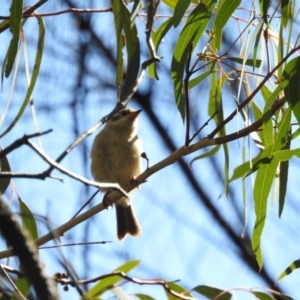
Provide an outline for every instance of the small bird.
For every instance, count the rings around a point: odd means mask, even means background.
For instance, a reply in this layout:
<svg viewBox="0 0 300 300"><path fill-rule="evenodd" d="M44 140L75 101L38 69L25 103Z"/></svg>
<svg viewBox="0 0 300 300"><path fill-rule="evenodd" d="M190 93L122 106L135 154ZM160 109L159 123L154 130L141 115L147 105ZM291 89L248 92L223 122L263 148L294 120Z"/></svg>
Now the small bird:
<svg viewBox="0 0 300 300"><path fill-rule="evenodd" d="M137 137L138 116L141 111L128 108L125 108L114 114L108 121L104 128L95 138L91 152L91 171L94 178L97 182L108 183L118 183L123 188L132 180L137 176L142 173L142 160L141 156L143 152L141 140ZM139 236L142 232L141 227L134 213L130 200L124 196L115 203L117 223L117 236L120 241L128 234L132 236ZM106 192L113 190L108 188L101 188L100 190Z"/></svg>

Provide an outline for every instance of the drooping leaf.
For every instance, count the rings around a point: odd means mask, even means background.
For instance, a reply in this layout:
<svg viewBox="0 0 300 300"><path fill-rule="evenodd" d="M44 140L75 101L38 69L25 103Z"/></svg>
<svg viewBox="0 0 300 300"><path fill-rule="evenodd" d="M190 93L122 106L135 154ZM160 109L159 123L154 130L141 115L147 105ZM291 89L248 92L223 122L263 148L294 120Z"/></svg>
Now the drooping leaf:
<svg viewBox="0 0 300 300"><path fill-rule="evenodd" d="M194 78L189 81L189 87L190 89L201 83L201 82L211 74L211 71L209 70L205 72L198 76Z"/></svg>
<svg viewBox="0 0 300 300"><path fill-rule="evenodd" d="M10 30L13 36L12 37L9 47L5 70L5 77L9 77L10 74L14 64L18 49L21 25L22 16L23 4L23 0L13 0L10 9Z"/></svg>
<svg viewBox="0 0 300 300"><path fill-rule="evenodd" d="M270 110L271 107L277 98L282 89L282 85L279 85L267 100L266 104L264 108L263 119L264 119L263 126L264 145L267 147L268 145L272 144L274 140L273 125L272 116Z"/></svg>
<svg viewBox="0 0 300 300"><path fill-rule="evenodd" d="M261 14L263 19L266 25L267 23L268 25L268 10L271 4L271 0L259 0L259 1L260 6L259 4Z"/></svg>
<svg viewBox="0 0 300 300"><path fill-rule="evenodd" d="M240 5L241 1L242 0L223 0L222 2L221 0L217 10L214 26L216 43L215 41L216 49L220 49L221 45L222 33L223 28L231 17L236 8Z"/></svg>
<svg viewBox="0 0 300 300"><path fill-rule="evenodd" d="M185 289L177 283L173 282L169 282L168 285L169 288L173 291L179 294L181 294L185 296L186 297L192 297L190 293ZM168 300L178 300L178 297L176 297L170 294L166 291L165 290Z"/></svg>
<svg viewBox="0 0 300 300"><path fill-rule="evenodd" d="M227 57L227 59L228 59L235 62L240 64L242 65L244 64L249 66L253 66L255 68L259 68L261 65L262 61L260 60L255 60L255 61L252 59L247 59L245 62L242 58L234 57Z"/></svg>
<svg viewBox="0 0 300 300"><path fill-rule="evenodd" d="M204 0L199 3L191 13L187 19L186 24L181 32L177 42L174 50L171 68L171 72L172 78L174 85L174 89L176 104L178 108L182 107L182 97L183 77L186 63L190 51L191 45L196 45L198 41L202 35L210 20L212 13L217 1L213 0ZM179 109L181 113L183 120L184 116L182 109Z"/></svg>
<svg viewBox="0 0 300 300"><path fill-rule="evenodd" d="M184 15L190 4L191 0L178 0L177 4L176 4L173 16L173 23L174 27L177 27L180 23L181 22Z"/></svg>
<svg viewBox="0 0 300 300"><path fill-rule="evenodd" d="M157 30L153 35L152 40L153 38L153 42L155 49L156 50L157 50L163 38L170 29L172 27L173 23L172 17L171 17L161 24L159 28ZM156 64L150 64L148 68L148 70L150 78L154 78L159 79L158 75L156 71Z"/></svg>
<svg viewBox="0 0 300 300"><path fill-rule="evenodd" d="M117 283L122 280L122 277L121 277L117 275L116 276L112 276L102 279L85 294L86 298L81 298L82 300L88 298L98 297L99 296L112 287ZM135 268L135 267L141 262L137 260L133 260L127 262L121 266L115 269L114 271L118 271L122 272L126 274L131 270Z"/></svg>
<svg viewBox="0 0 300 300"><path fill-rule="evenodd" d="M3 156L0 161L0 171L3 172L11 172L10 166L8 160L6 156ZM10 181L10 178L1 178L0 181L0 191L1 195L3 195L9 185Z"/></svg>
<svg viewBox="0 0 300 300"><path fill-rule="evenodd" d="M122 33L123 26L122 7L121 9L122 5L119 1L112 1L112 10L114 15L115 21L116 43L116 48L117 52L116 59L117 64L116 77L116 84L118 92L118 94L122 83L124 69L123 48L125 45L125 39L123 34Z"/></svg>
<svg viewBox="0 0 300 300"><path fill-rule="evenodd" d="M242 164L236 168L234 170L232 177L230 178L230 182L240 178L242 178L246 176L252 168L253 166L257 164L260 159L261 154L258 154L257 156L250 161L248 161Z"/></svg>
<svg viewBox="0 0 300 300"><path fill-rule="evenodd" d="M33 214L30 209L24 201L20 198L19 197L19 202L21 215L21 219L23 227L30 235L33 240L37 239L38 238L38 234L37 225Z"/></svg>
<svg viewBox="0 0 300 300"><path fill-rule="evenodd" d="M300 259L296 259L298 260L293 261L283 272L277 279L276 281L278 281L282 279L286 276L290 274L294 271L298 269L299 267L300 269Z"/></svg>
<svg viewBox="0 0 300 300"><path fill-rule="evenodd" d="M218 145L214 147L209 151L192 159L190 163L190 166L191 168L194 162L203 158L209 157L214 155L219 151L220 147L220 145Z"/></svg>
<svg viewBox="0 0 300 300"><path fill-rule="evenodd" d="M290 16L290 7L291 3L290 2L292 1L286 0L281 0L281 17L282 15L281 21L283 25L283 27L286 27L288 23Z"/></svg>
<svg viewBox="0 0 300 300"><path fill-rule="evenodd" d="M300 124L300 83L299 85L300 79L300 57L296 57L289 62L288 62L284 70L283 77L284 92L287 100L291 107L296 118L298 123Z"/></svg>
<svg viewBox="0 0 300 300"><path fill-rule="evenodd" d="M193 287L193 291L194 291L202 295L203 295L209 299L229 300L232 298L232 294L226 291L213 287L205 285L201 285L194 288Z"/></svg>
<svg viewBox="0 0 300 300"><path fill-rule="evenodd" d="M274 298L267 294L262 292L252 291L254 292L250 292L258 299L261 300L274 300Z"/></svg>
<svg viewBox="0 0 300 300"><path fill-rule="evenodd" d="M163 0L163 1L170 9L174 11L176 6L178 2L178 0Z"/></svg>
<svg viewBox="0 0 300 300"><path fill-rule="evenodd" d="M283 116L281 121L278 126L278 131L275 137L273 144L266 147L261 155L261 159L267 159L267 163L261 164L258 170L257 175L255 181L253 194L254 198L254 205L256 217L252 238L252 247L256 257L258 263L260 268L262 267L263 263L263 259L261 249L261 237L263 230L267 213L267 201L276 172L278 164L278 160L273 158L273 153L284 148L287 138L290 126L291 116L291 110L287 108L287 110Z"/></svg>
<svg viewBox="0 0 300 300"><path fill-rule="evenodd" d="M18 278L15 284L17 284L16 285L18 289L24 297L26 299L28 298L26 298L30 292L31 284L26 278ZM20 299L19 295L15 290L11 299L12 300L18 300Z"/></svg>
<svg viewBox="0 0 300 300"><path fill-rule="evenodd" d="M130 95L136 82L138 75L140 67L140 46L137 29L135 23L132 23L132 17L128 9L125 4L122 0L113 0L112 5L115 19L116 29L116 34L118 46L117 47L118 54L117 55L121 63L123 59L121 51L122 47L122 40L120 40L120 31L124 31L125 37L125 41L127 53L127 65L126 76L124 81L122 85L120 93L118 93L119 100L122 102ZM118 82L120 76L121 70L118 70L117 78L116 81Z"/></svg>
<svg viewBox="0 0 300 300"><path fill-rule="evenodd" d="M38 22L39 26L38 38L37 49L34 65L32 75L29 86L27 90L25 98L15 118L14 119L5 131L1 133L0 138L7 134L15 125L21 117L23 114L28 103L30 99L37 80L41 64L44 47L45 33L45 25L43 20L41 17L37 17Z"/></svg>
<svg viewBox="0 0 300 300"><path fill-rule="evenodd" d="M152 296L141 294L134 294L135 297L141 300L155 300L155 298L150 297Z"/></svg>

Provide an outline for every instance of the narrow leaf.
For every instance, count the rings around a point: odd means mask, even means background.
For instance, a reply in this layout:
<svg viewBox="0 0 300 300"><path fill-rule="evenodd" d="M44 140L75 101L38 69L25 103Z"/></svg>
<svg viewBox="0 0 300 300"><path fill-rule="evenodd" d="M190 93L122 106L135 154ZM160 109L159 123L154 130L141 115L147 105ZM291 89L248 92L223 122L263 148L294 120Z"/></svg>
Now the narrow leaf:
<svg viewBox="0 0 300 300"><path fill-rule="evenodd" d="M153 35L152 40L153 38L153 42L155 49L156 50L157 50L163 38L166 34L172 27L173 22L172 17L171 17L161 24L159 28L157 30ZM156 71L156 63L155 65L154 63L149 65L148 70L150 78L155 78L158 80L159 78Z"/></svg>
<svg viewBox="0 0 300 300"><path fill-rule="evenodd" d="M112 287L117 283L122 280L122 277L121 277L117 275L116 276L112 276L105 278L101 280L93 287L86 293L84 298L81 298L82 300L87 298L91 298L99 296ZM135 267L141 262L137 260L133 260L127 262L121 266L115 269L114 271L118 271L122 272L126 274L131 270L135 268Z"/></svg>
<svg viewBox="0 0 300 300"><path fill-rule="evenodd" d="M178 0L178 1L175 8L173 16L173 24L175 28L179 25L184 15L190 4L191 0Z"/></svg>
<svg viewBox="0 0 300 300"><path fill-rule="evenodd" d="M242 164L236 168L234 170L232 177L230 178L230 182L235 180L246 176L254 165L256 165L261 158L261 154L258 155L250 161L248 161Z"/></svg>
<svg viewBox="0 0 300 300"><path fill-rule="evenodd" d="M258 263L260 268L262 267L263 261L260 241L264 226L267 213L267 201L268 197L276 172L278 164L278 160L272 158L274 152L279 150L283 148L286 143L290 125L291 117L291 111L292 110L288 109L283 116L281 121L278 127L278 131L275 137L273 144L265 148L265 149L260 157L269 159L267 163L261 164L259 169L255 180L253 196L254 196L254 203L256 218L254 229L252 237L252 247L255 254Z"/></svg>
<svg viewBox="0 0 300 300"><path fill-rule="evenodd" d="M255 291L251 293L257 298L255 299L264 300L273 300L275 299L271 296L267 294L262 292L258 292Z"/></svg>
<svg viewBox="0 0 300 300"><path fill-rule="evenodd" d="M298 269L299 267L300 269L300 259L293 261L292 264L287 267L282 274L278 277L276 281L278 281L282 279L286 276L290 274L294 271Z"/></svg>
<svg viewBox="0 0 300 300"><path fill-rule="evenodd" d="M265 24L268 24L268 15L267 17L269 6L270 8L271 0L259 0L260 7L260 11L262 15L263 21L264 19Z"/></svg>
<svg viewBox="0 0 300 300"><path fill-rule="evenodd" d="M284 92L288 102L291 106L298 123L300 124L300 69L300 57L297 57L288 62L284 70L283 76L284 86Z"/></svg>
<svg viewBox="0 0 300 300"><path fill-rule="evenodd" d="M6 156L5 156L1 158L0 163L0 171L3 172L11 172L10 166L8 160ZM1 195L3 195L9 185L10 181L10 178L1 178L0 181L0 191Z"/></svg>
<svg viewBox="0 0 300 300"><path fill-rule="evenodd" d="M155 300L155 298L150 297L152 296L141 294L134 294L135 297L141 300Z"/></svg>
<svg viewBox="0 0 300 300"><path fill-rule="evenodd" d="M170 289L178 294L180 294L186 297L188 297L192 298L191 294L181 286L178 284L174 282L173 282L166 283ZM168 300L178 300L178 297L176 297L170 294L166 291L166 294L168 298Z"/></svg>
<svg viewBox="0 0 300 300"><path fill-rule="evenodd" d="M189 51L191 44L196 45L198 41L202 35L210 20L212 13L217 1L215 0L202 0L191 13L188 18L186 24L181 32L176 45L175 48L172 61L171 70L172 79L174 84L174 88L175 96L177 107L182 106L182 96L183 78L186 61L188 57ZM184 120L184 115L182 110L180 111Z"/></svg>
<svg viewBox="0 0 300 300"><path fill-rule="evenodd" d="M194 291L202 295L203 295L209 299L228 300L229 300L232 298L232 294L226 291L216 288L205 285L201 285L194 288L193 287L193 291Z"/></svg>
<svg viewBox="0 0 300 300"><path fill-rule="evenodd" d="M201 83L201 82L211 74L211 71L209 70L200 75L194 78L189 81L189 87L190 89Z"/></svg>
<svg viewBox="0 0 300 300"><path fill-rule="evenodd" d="M37 17L37 18L39 25L38 43L37 48L33 71L30 83L24 100L19 111L16 116L12 122L5 131L1 133L0 138L7 134L15 125L21 117L22 116L27 105L31 97L35 84L37 80L40 68L44 48L45 32L45 27L43 19L41 17Z"/></svg>
<svg viewBox="0 0 300 300"><path fill-rule="evenodd" d="M218 145L214 147L209 151L203 154L192 159L190 163L190 167L192 167L194 161L199 160L203 158L209 157L214 155L219 151L220 147L220 145Z"/></svg>
<svg viewBox="0 0 300 300"><path fill-rule="evenodd" d="M140 65L140 45L136 25L131 23L131 17L130 13L125 5L122 0L113 0L116 1L120 1L121 8L121 12L123 24L123 28L125 33L126 46L127 52L127 67L125 80L120 94L120 102L124 101L130 95L132 90L135 85L136 80L138 76Z"/></svg>
<svg viewBox="0 0 300 300"><path fill-rule="evenodd" d="M13 36L12 37L9 47L7 59L6 63L5 74L6 77L10 77L9 76L12 70L15 60L17 54L19 41L21 25L22 14L23 6L23 0L13 0L10 9L10 30Z"/></svg>
<svg viewBox="0 0 300 300"><path fill-rule="evenodd" d="M38 232L37 227L33 213L31 211L25 202L20 198L19 197L19 201L21 216L22 224L23 226L30 235L33 240L37 239L38 237Z"/></svg>
<svg viewBox="0 0 300 300"><path fill-rule="evenodd" d="M222 33L223 28L231 17L236 8L240 5L241 1L242 0L224 0L226 1L221 1L222 3L218 8L217 10L214 27L216 40L215 45L217 49L220 49L221 45Z"/></svg>
<svg viewBox="0 0 300 300"><path fill-rule="evenodd" d="M112 1L112 10L114 15L115 21L116 43L117 52L116 57L117 68L116 73L116 84L118 92L118 94L122 83L124 69L123 48L125 45L124 37L122 33L123 23L121 4L120 1Z"/></svg>
<svg viewBox="0 0 300 300"><path fill-rule="evenodd" d="M228 59L235 62L240 64L243 65L253 66L255 68L259 68L261 65L262 61L260 60L247 59L245 62L243 59L236 57L227 57L227 59Z"/></svg>

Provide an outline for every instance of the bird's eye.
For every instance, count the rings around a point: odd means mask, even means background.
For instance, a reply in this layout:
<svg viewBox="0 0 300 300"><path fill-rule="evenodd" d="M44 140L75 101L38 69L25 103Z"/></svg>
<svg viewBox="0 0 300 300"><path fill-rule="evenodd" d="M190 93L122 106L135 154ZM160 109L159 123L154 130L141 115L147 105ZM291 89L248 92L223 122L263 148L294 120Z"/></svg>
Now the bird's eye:
<svg viewBox="0 0 300 300"><path fill-rule="evenodd" d="M127 111L122 111L121 114L122 116L126 116L127 115Z"/></svg>

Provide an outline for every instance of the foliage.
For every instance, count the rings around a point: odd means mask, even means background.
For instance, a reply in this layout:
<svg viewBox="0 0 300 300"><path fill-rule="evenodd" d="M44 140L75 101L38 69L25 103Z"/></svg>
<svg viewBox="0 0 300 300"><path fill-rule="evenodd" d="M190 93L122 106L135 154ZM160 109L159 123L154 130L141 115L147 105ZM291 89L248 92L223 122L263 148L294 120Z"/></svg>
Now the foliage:
<svg viewBox="0 0 300 300"><path fill-rule="evenodd" d="M160 76L159 64L164 58L160 56L161 43L176 31L178 36L177 41L172 50L172 57L169 63L174 93L174 103L177 107L186 126L185 145L169 157L171 161L164 161L156 169L150 168L143 181L151 175L174 162L183 156L208 147L215 146L205 154L198 155L192 160L191 164L201 159L218 155L223 149L224 163L224 189L227 196L231 182L239 180L242 185L245 178L250 176L254 179L253 194L255 221L252 233L252 250L260 270L263 266L264 251L262 247L263 233L268 214L269 199L272 189L279 199L278 212L279 217L284 210L286 193L288 188L289 162L295 156L300 157L300 148L290 146L291 142L297 139L300 131L293 126L293 118L297 120L297 128L300 121L300 77L299 38L294 31L293 23L297 16L295 10L296 0L279 2L276 6L270 1L253 1L251 9L247 13L247 20L236 17L237 11L243 7L245 1L221 0L212 0L193 1L179 0L149 1L144 8L141 0L129 1L111 0L111 9L114 19L110 26L115 28L116 42L116 54L115 87L117 91L118 102L116 110L126 105L142 82L146 71L152 80L158 80ZM15 84L14 72L19 69L18 57L22 47L27 42L23 37L23 26L28 18L35 17L37 21L36 32L37 38L36 53L33 65L29 66L29 59L25 57L27 74L33 73L28 80L28 88L23 101L9 126L1 131L0 137L6 137L20 120L32 98L41 67L47 30L42 16L23 9L23 1L13 0L11 6L10 17L0 22L0 33L10 29L12 35L2 67L2 85L6 77L12 76L11 86L13 91ZM179 283L157 280L139 280L128 277L127 273L138 265L138 261L130 261L111 273L98 278L96 285L83 294L81 299L96 299L106 292L111 292L120 299L126 299L125 292L121 289L124 283L161 285L168 299L189 299L201 295L208 299L232 299L234 289L229 291L205 285L199 285L189 290ZM195 104L193 90L204 85L209 86L209 98L198 103L207 113L207 118L215 127L207 137L195 142L197 135L191 136L191 112ZM235 168L231 180L229 175L230 163L234 160L228 147L228 143L245 137L250 141L243 151L256 154L251 155ZM38 239L38 233L34 215L27 204L19 197L19 202L23 229L28 231L33 239ZM6 151L2 151L1 162L1 194L10 186L7 178L23 176L10 174L10 166L7 154L18 147L17 145ZM30 147L50 164L49 174L56 168L60 170L57 165L85 137L92 132L88 132L77 140L54 162L47 157L41 148ZM283 299L291 299L275 290L244 288L243 291L252 295L258 299L274 299L279 296ZM299 260L295 260L278 278L278 281L299 267ZM235 28L235 36L229 47L223 42L225 33ZM79 284L74 281L57 276L56 281L66 286ZM25 296L29 291L28 286L22 288L24 281L18 280L16 285ZM141 29L138 24L138 17L144 16L142 11L146 11L145 28ZM11 97L7 101L7 110L3 111L1 118L3 124L10 107ZM157 22L157 18L167 10L169 14L164 22ZM148 58L141 64L142 50L147 49ZM148 295L135 293L137 299L153 299ZM240 116L244 123L242 127L233 122ZM71 228L66 226L65 230L56 232L58 237ZM273 27L274 22L280 23L278 33ZM83 220L67 223L72 227L83 221ZM44 241L41 237L37 242L40 247ZM235 56L235 48L240 49L239 56ZM32 145L26 138L23 144ZM35 175L38 179L45 173ZM139 33L145 31L145 36ZM55 236L51 234L49 240Z"/></svg>

